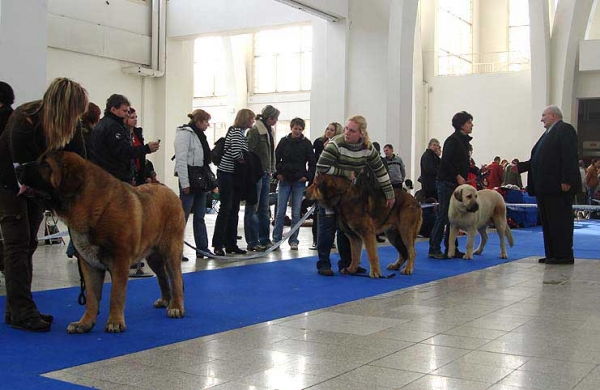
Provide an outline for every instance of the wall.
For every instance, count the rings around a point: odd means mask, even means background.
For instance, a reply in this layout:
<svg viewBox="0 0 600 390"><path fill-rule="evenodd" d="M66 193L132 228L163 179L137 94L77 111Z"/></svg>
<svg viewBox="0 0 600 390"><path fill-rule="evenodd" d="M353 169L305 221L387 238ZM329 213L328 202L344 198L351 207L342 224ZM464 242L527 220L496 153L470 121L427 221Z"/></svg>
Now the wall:
<svg viewBox="0 0 600 390"><path fill-rule="evenodd" d="M24 102L40 99L47 86L46 74L47 14L47 0L32 1L0 0L0 80L9 83L15 92L15 107ZM28 27L23 29L23 15L27 15Z"/></svg>
<svg viewBox="0 0 600 390"><path fill-rule="evenodd" d="M451 125L451 119L456 112L466 110L474 116L473 144L474 152L473 157L478 165L490 162L496 154L509 160L513 158L525 159L529 157L532 145L528 139L523 142L523 132L529 131L528 127L531 109L530 76L529 72L515 72L454 77L435 77L430 84L432 91L429 96L430 108L430 124L429 135L439 139L442 143L454 130ZM539 127L540 134L544 130L540 122Z"/></svg>

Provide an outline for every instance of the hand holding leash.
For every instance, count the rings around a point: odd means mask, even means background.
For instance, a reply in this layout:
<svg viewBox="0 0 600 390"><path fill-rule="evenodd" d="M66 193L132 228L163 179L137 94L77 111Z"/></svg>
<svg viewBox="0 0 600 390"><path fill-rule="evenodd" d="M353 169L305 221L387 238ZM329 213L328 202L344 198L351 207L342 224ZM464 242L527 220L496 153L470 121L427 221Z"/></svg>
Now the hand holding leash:
<svg viewBox="0 0 600 390"><path fill-rule="evenodd" d="M387 199L386 205L388 209L392 209L395 203L395 198L391 198L393 199Z"/></svg>

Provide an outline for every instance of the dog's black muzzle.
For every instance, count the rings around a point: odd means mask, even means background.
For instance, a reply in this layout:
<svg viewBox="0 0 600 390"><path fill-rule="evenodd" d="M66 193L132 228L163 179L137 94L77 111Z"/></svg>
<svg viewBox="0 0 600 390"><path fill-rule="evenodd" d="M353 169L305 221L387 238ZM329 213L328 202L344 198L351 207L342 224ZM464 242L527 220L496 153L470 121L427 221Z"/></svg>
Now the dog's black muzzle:
<svg viewBox="0 0 600 390"><path fill-rule="evenodd" d="M470 212L474 213L474 212L478 211L479 207L480 206L476 203L473 204L466 208L467 211Z"/></svg>

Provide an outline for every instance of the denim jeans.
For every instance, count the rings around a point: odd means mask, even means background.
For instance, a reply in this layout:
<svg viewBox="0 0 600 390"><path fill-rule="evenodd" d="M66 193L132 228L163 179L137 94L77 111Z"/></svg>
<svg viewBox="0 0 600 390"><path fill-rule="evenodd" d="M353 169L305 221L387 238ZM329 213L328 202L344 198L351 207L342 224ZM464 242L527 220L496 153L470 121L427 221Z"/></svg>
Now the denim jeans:
<svg viewBox="0 0 600 390"><path fill-rule="evenodd" d="M212 246L219 249L224 248L233 248L237 247L237 225L238 225L241 191L234 188L235 174L217 170L217 175L219 186L219 197L220 203L219 212L216 220L212 242Z"/></svg>
<svg viewBox="0 0 600 390"><path fill-rule="evenodd" d="M338 264L338 269L340 270L349 266L351 262L351 252L349 240L343 232L339 229L337 221L337 216L332 210L328 210L318 205L319 212L318 223L319 223L318 230L317 251L318 253L317 270L331 269L330 253L336 231L337 229L337 246L340 257Z"/></svg>
<svg viewBox="0 0 600 390"><path fill-rule="evenodd" d="M587 202L588 200L588 205L596 205L594 201L593 202L595 191L596 191L596 187L590 187L592 188L588 188L587 193L588 197Z"/></svg>
<svg viewBox="0 0 600 390"><path fill-rule="evenodd" d="M257 183L257 194L258 202L253 205L246 205L244 216L244 228L245 238L248 246L265 245L270 243L270 228L269 205L270 173L265 171L261 179Z"/></svg>
<svg viewBox="0 0 600 390"><path fill-rule="evenodd" d="M291 182L283 180L285 181L279 181L278 188L278 193L277 210L273 235L273 241L277 242L281 240L282 236L287 206L291 196L292 208L292 214L291 227L295 226L301 218L301 205L306 187L306 182ZM291 244L299 244L298 237L299 232L297 229L289 238L288 242Z"/></svg>
<svg viewBox="0 0 600 390"><path fill-rule="evenodd" d="M444 181L440 181L436 181L438 203L436 220L432 230L429 242L429 252L433 253L441 251L441 245L442 237L444 240L444 244L447 251L448 247L449 235L449 223L448 212L450 200L453 192L457 186L455 183Z"/></svg>
<svg viewBox="0 0 600 390"><path fill-rule="evenodd" d="M38 309L32 298L31 288L33 271L32 257L38 246L37 237L38 230L43 220L43 210L34 200L23 197L17 197L15 192L0 188L0 224L4 240L4 267L6 287L6 313L11 313L13 321L21 321L38 314Z"/></svg>
<svg viewBox="0 0 600 390"><path fill-rule="evenodd" d="M208 251L208 239L205 221L206 207L206 201L207 193L194 193L184 194L180 186L180 198L185 215L186 225L190 214L193 207L193 228L194 238L197 256L202 254L198 250L206 252Z"/></svg>

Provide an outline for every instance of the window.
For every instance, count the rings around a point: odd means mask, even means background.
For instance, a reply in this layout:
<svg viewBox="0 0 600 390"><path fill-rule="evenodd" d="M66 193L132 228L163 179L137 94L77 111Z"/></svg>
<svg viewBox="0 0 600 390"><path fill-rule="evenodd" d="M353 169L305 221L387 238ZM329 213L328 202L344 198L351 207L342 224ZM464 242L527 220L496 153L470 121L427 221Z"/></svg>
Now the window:
<svg viewBox="0 0 600 390"><path fill-rule="evenodd" d="M207 37L195 39L194 52L194 97L210 97L225 96L227 93L227 87L225 73L225 54L222 39L221 37Z"/></svg>
<svg viewBox="0 0 600 390"><path fill-rule="evenodd" d="M530 57L530 38L529 15L529 0L509 0L509 26L508 30L509 66L509 71L517 71L529 69Z"/></svg>
<svg viewBox="0 0 600 390"><path fill-rule="evenodd" d="M276 146L281 139L288 135L291 132L290 127L290 120L279 120L273 129L274 131L274 142ZM305 122L305 128L303 134L306 138L310 139L310 120L304 118Z"/></svg>
<svg viewBox="0 0 600 390"><path fill-rule="evenodd" d="M472 22L472 7L471 0L439 0L438 18L437 25L438 55L438 75L456 75L472 73L472 37L473 33Z"/></svg>
<svg viewBox="0 0 600 390"><path fill-rule="evenodd" d="M268 93L302 91L307 91L311 90L312 68L312 26L296 26L286 28L260 31L254 35L254 93Z"/></svg>

